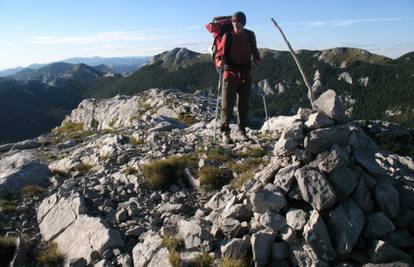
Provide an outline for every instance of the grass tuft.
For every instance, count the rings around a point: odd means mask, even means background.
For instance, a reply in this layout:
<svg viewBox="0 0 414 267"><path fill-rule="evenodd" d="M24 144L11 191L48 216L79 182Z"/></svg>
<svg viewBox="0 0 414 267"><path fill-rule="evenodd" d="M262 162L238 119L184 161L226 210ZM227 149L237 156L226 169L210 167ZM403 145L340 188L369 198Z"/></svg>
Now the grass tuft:
<svg viewBox="0 0 414 267"><path fill-rule="evenodd" d="M196 256L194 258L191 262L190 265L192 267L212 267L213 265L213 260L212 256L207 253L203 253Z"/></svg>
<svg viewBox="0 0 414 267"><path fill-rule="evenodd" d="M165 247L170 251L182 251L184 248L184 241L181 239L175 236L171 235L167 235L162 238L162 243L160 244L164 247Z"/></svg>
<svg viewBox="0 0 414 267"><path fill-rule="evenodd" d="M38 185L28 185L24 187L23 186L22 193L23 197L27 198L31 198L41 194L43 192L44 188Z"/></svg>
<svg viewBox="0 0 414 267"><path fill-rule="evenodd" d="M220 146L217 146L207 151L207 158L212 161L219 162L217 163L222 163L227 162L231 160L233 156L231 152Z"/></svg>
<svg viewBox="0 0 414 267"><path fill-rule="evenodd" d="M59 251L56 243L49 243L41 250L36 258L38 265L43 266L43 265L50 266L58 266L62 263L64 259L64 255L61 253Z"/></svg>
<svg viewBox="0 0 414 267"><path fill-rule="evenodd" d="M83 131L84 123L78 123L70 121L66 121L66 122L62 124L63 125L52 130L52 136L56 139L64 141L69 140L74 140L79 143L80 142L86 137L93 134L93 132L91 131Z"/></svg>
<svg viewBox="0 0 414 267"><path fill-rule="evenodd" d="M180 178L184 176L184 172L185 168L191 167L195 164L194 159L187 156L181 157L173 156L166 159L158 160L152 162L147 164L142 167L142 171L145 178L145 183L148 188L153 189L165 189L176 182Z"/></svg>
<svg viewBox="0 0 414 267"><path fill-rule="evenodd" d="M248 267L248 265L246 262L246 261L245 257L222 257L220 261L220 267Z"/></svg>
<svg viewBox="0 0 414 267"><path fill-rule="evenodd" d="M243 185L245 183L254 177L254 173L253 170L248 170L238 175L232 182L235 188L240 189Z"/></svg>
<svg viewBox="0 0 414 267"><path fill-rule="evenodd" d="M0 211L4 213L11 213L16 211L16 202L11 200L1 199L0 200Z"/></svg>
<svg viewBox="0 0 414 267"><path fill-rule="evenodd" d="M180 252L173 250L171 251L169 251L169 261L172 266L173 267L181 267L181 257Z"/></svg>
<svg viewBox="0 0 414 267"><path fill-rule="evenodd" d="M177 119L177 121L178 121L186 125L192 125L199 122L199 120L197 119L192 115L185 113L180 113Z"/></svg>
<svg viewBox="0 0 414 267"><path fill-rule="evenodd" d="M208 189L219 189L223 186L229 183L233 177L232 173L230 170L226 169L220 169L212 167L202 167L198 172L200 184L200 186L206 187Z"/></svg>

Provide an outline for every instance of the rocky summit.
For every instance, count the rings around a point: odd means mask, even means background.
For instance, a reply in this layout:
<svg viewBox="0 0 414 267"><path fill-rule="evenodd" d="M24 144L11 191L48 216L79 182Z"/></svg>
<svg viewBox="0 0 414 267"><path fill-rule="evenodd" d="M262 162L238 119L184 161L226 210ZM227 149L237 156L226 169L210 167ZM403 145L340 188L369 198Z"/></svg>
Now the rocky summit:
<svg viewBox="0 0 414 267"><path fill-rule="evenodd" d="M109 99L86 99L58 127L32 140L0 146L0 265L23 266L175 266L412 266L414 250L414 160L412 156L404 156L381 150L359 125L346 119L344 106L334 90L328 90L316 100L316 110L300 108L295 115L269 118L260 129L248 129L249 141L237 140L236 125L231 125L235 143L230 145L215 144L215 99L173 90L152 89L133 96L119 96Z"/></svg>

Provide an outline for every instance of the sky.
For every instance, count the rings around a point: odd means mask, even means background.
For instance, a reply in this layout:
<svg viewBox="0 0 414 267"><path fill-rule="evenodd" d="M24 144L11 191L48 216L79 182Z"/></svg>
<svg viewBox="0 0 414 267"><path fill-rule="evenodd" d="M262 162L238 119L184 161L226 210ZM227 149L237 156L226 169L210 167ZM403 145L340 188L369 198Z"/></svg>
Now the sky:
<svg viewBox="0 0 414 267"><path fill-rule="evenodd" d="M370 52L395 58L414 50L414 0L262 0L190 0L150 0L27 0L0 0L0 70L18 66L27 66L34 63L47 63L73 57L94 57L151 56L176 47L184 47L199 52L206 53L212 42L212 37L204 27L215 16L230 15L237 11L243 11L247 17L247 28L256 32L258 47L280 50L287 50L287 46L269 19L274 18L283 30L294 50L305 49L317 50L343 46L362 48Z"/></svg>

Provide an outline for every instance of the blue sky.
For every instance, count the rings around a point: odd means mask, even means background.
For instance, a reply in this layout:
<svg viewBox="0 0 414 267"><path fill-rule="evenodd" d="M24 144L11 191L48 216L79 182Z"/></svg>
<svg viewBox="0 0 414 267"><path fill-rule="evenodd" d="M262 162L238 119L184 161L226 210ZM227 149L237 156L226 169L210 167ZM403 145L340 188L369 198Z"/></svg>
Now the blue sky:
<svg viewBox="0 0 414 267"><path fill-rule="evenodd" d="M256 1L248 0L168 1L154 0L150 1L144 0L129 1L123 0L25 0L0 0L0 69L18 66L26 66L33 63L44 63L77 56L87 57L96 56L134 56L153 55L177 47L185 47L205 54L213 39L203 26L215 16L230 14L240 10L247 14L247 28L255 31L259 47L281 50L288 50L269 20L274 17L284 31L294 49L321 49L344 46L363 48L371 52L395 58L414 50L414 0L290 0Z"/></svg>

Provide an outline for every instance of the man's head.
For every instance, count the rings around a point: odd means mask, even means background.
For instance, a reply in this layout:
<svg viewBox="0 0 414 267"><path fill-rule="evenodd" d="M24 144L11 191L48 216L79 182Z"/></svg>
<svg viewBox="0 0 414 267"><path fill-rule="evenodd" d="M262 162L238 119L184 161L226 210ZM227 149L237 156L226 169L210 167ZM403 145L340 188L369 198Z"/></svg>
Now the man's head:
<svg viewBox="0 0 414 267"><path fill-rule="evenodd" d="M243 30L245 25L246 25L246 16L243 12L239 11L232 15L232 21L233 27L236 32Z"/></svg>

